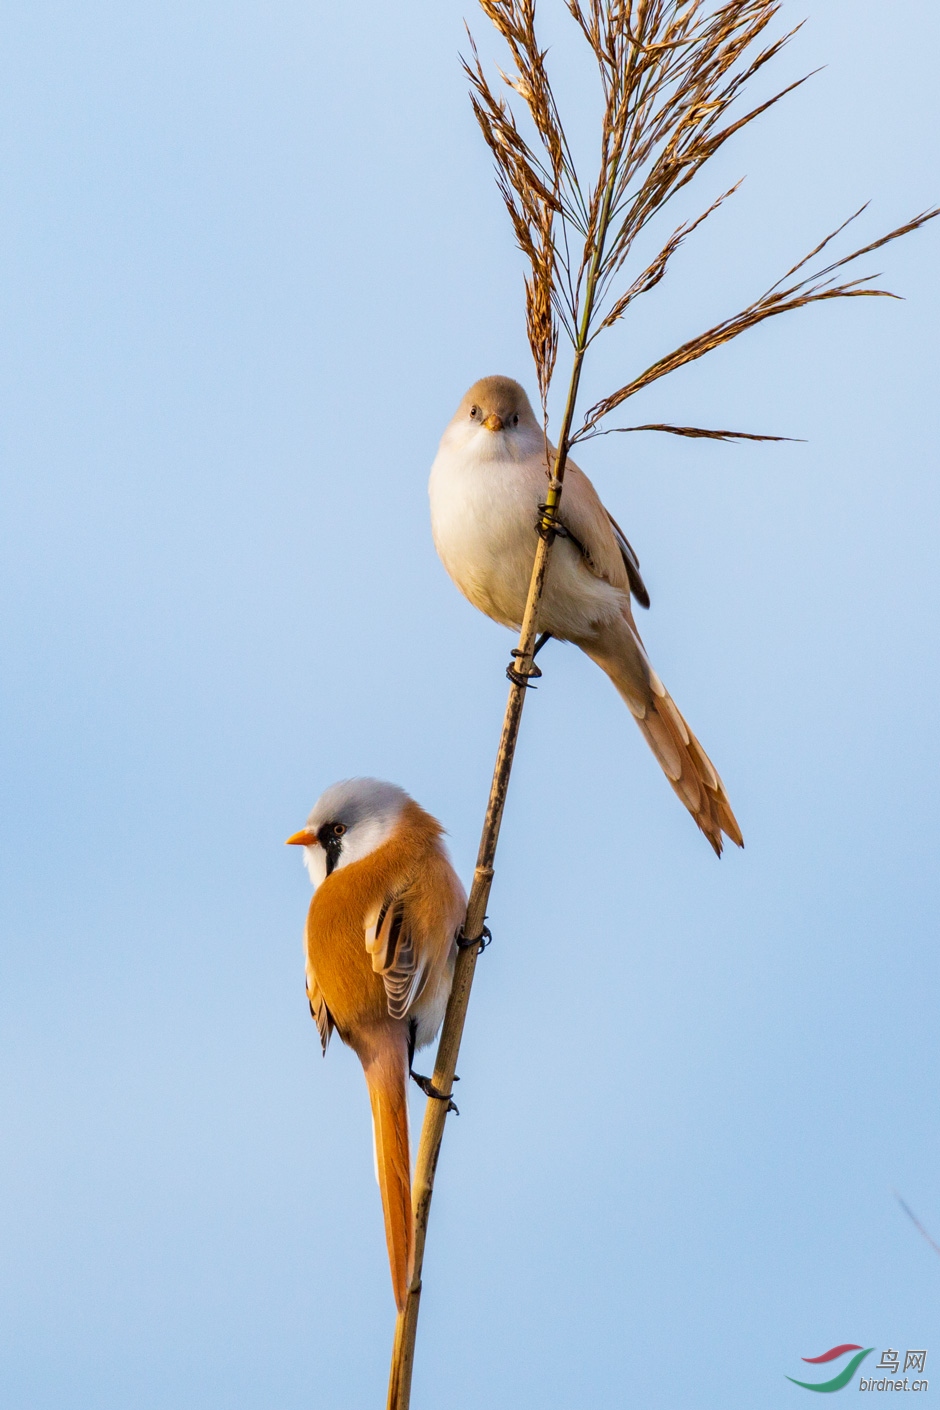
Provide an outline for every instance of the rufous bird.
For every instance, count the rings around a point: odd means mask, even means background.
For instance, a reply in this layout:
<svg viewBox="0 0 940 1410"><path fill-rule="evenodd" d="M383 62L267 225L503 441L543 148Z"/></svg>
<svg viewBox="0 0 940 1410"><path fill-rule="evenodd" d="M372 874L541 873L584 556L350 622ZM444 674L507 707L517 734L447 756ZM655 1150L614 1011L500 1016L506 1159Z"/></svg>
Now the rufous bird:
<svg viewBox="0 0 940 1410"><path fill-rule="evenodd" d="M630 594L646 608L650 601L635 551L600 499L589 478L568 457L558 518L562 528L554 545L538 617L541 632L574 643L604 670L629 708L676 793L719 856L723 833L741 847L744 842L720 777L650 663L634 621ZM518 631L522 622L537 543L535 528L548 486L556 452L536 418L523 387L505 376L491 376L476 382L465 395L443 435L429 478L432 526L436 549L455 584L473 605L502 625Z"/></svg>
<svg viewBox="0 0 940 1410"><path fill-rule="evenodd" d="M442 842L443 827L397 786L371 778L356 778L335 784L322 794L301 830L286 840L305 849L304 860L315 890L306 925L306 978L308 999L325 1053L334 1028L362 1063L371 1102L377 1179L380 1187L393 1289L399 1311L403 1308L413 1268L414 1241L407 1092L410 1073L431 1097L444 1096L412 1071L413 1053L433 1040L441 1024L452 984L458 930L465 914L466 896Z"/></svg>

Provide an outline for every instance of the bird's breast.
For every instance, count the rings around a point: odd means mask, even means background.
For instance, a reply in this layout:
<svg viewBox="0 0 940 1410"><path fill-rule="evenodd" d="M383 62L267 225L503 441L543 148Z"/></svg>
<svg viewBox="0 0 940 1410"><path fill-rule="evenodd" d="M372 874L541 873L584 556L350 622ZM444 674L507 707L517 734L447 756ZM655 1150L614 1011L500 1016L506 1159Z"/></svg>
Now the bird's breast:
<svg viewBox="0 0 940 1410"><path fill-rule="evenodd" d="M341 1035L346 1042L350 1033L383 1019L387 1011L384 987L380 976L374 973L365 945L364 915L374 897L341 870L333 873L315 893L309 910L306 935L308 962Z"/></svg>
<svg viewBox="0 0 940 1410"><path fill-rule="evenodd" d="M478 460L442 449L432 467L430 483L432 530L438 553L457 586L477 608L509 627L520 626L537 542L534 531L542 479L537 469L511 461Z"/></svg>

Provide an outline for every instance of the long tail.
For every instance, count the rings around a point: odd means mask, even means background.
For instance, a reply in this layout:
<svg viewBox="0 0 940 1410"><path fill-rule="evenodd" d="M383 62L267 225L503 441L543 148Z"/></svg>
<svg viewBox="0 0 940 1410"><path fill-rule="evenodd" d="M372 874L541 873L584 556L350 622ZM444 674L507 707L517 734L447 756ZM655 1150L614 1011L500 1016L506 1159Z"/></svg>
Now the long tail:
<svg viewBox="0 0 940 1410"><path fill-rule="evenodd" d="M743 847L743 838L720 777L651 665L633 624L625 618L606 630L601 641L579 642L582 647L606 672L629 708L673 788L719 857L723 848L722 833L726 834L736 845Z"/></svg>
<svg viewBox="0 0 940 1410"><path fill-rule="evenodd" d="M411 1198L410 1160L407 1097L407 1055L405 1039L394 1033L378 1047L373 1055L362 1060L372 1108L377 1178L381 1192L388 1252L393 1289L399 1311L403 1310L413 1269L414 1243L414 1223Z"/></svg>

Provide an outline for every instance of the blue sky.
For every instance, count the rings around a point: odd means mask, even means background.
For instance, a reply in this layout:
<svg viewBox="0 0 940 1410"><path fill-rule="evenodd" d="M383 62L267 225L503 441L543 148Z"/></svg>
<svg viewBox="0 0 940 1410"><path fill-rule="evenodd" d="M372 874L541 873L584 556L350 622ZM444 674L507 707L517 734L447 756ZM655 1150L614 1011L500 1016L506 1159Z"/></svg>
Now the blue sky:
<svg viewBox="0 0 940 1410"><path fill-rule="evenodd" d="M509 636L465 604L435 559L425 485L438 438L467 384L496 370L533 384L523 330L520 267L456 66L465 12L490 53L484 20L454 4L339 5L12 1L0 21L3 572L2 1237L0 1400L18 1410L229 1410L382 1404L393 1320L364 1086L355 1058L336 1044L324 1063L304 1004L301 939L309 883L286 838L332 780L364 772L398 781L443 819L458 869L469 880L502 712ZM895 1188L940 1238L937 1089L937 240L932 227L873 259L905 302L857 301L776 320L643 395L638 415L803 436L802 445L733 447L637 436L596 442L579 457L638 550L654 604L641 623L652 660L723 774L748 846L718 864L673 795L609 683L574 649L551 645L525 718L489 910L495 942L479 966L461 1064L461 1117L448 1125L429 1242L414 1405L784 1409L807 1395L784 1378L841 1341L939 1352L940 1262L897 1206ZM833 0L783 13L810 21L775 68L779 83L825 63L824 71L725 150L699 188L699 205L744 174L744 188L686 248L633 324L599 344L586 389L600 391L757 294L867 197L858 239L872 238L937 200L937 7L913 0L884 7ZM590 133L590 85L576 62L562 88L578 137ZM564 67L573 30L546 4L546 31Z"/></svg>

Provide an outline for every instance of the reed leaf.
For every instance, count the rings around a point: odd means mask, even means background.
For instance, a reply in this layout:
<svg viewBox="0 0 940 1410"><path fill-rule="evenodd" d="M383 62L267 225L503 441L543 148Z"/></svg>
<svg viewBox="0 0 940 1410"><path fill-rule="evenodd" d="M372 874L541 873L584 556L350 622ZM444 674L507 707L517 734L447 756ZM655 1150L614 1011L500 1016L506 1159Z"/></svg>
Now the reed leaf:
<svg viewBox="0 0 940 1410"><path fill-rule="evenodd" d="M652 423L635 426L617 427L609 427L602 430L592 430L581 437L582 440L591 439L601 436L634 432L661 432L694 439L713 439L726 442L741 441L794 442L800 438L717 429L711 429L692 426L682 426L666 423Z"/></svg>

